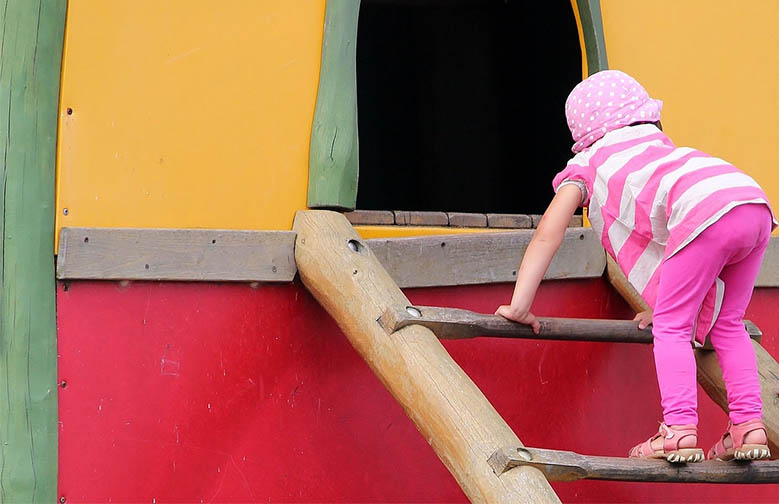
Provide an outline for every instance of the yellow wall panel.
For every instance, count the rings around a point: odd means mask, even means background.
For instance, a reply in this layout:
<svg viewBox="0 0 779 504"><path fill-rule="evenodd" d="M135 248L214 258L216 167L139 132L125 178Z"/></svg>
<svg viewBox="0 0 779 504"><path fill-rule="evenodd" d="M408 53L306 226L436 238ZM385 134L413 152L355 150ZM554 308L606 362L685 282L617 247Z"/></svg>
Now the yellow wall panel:
<svg viewBox="0 0 779 504"><path fill-rule="evenodd" d="M194 0L70 0L68 9L61 92L57 182L58 231L61 226L148 227L258 229L290 229L295 211L306 206L309 140L318 84L325 0L221 0L217 2Z"/></svg>
<svg viewBox="0 0 779 504"><path fill-rule="evenodd" d="M664 101L662 116L663 127L677 145L694 147L731 162L754 177L766 191L774 206L779 206L779 151L777 144L779 125L776 115L779 110L779 39L779 2L766 0L652 0L601 0L605 37L610 68L624 70L643 83L651 95Z"/></svg>

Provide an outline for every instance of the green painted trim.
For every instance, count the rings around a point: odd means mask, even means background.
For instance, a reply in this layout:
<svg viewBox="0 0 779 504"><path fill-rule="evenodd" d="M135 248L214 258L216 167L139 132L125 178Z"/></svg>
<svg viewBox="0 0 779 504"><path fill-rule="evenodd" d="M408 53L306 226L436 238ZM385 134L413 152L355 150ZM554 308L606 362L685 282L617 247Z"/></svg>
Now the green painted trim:
<svg viewBox="0 0 779 504"><path fill-rule="evenodd" d="M308 197L308 208L335 208L353 210L356 204L359 160L357 116L356 53L357 30L360 0L327 1L322 49L322 55L319 86L310 145Z"/></svg>
<svg viewBox="0 0 779 504"><path fill-rule="evenodd" d="M600 0L577 0L585 46L585 52L587 60L588 74L591 75L600 71L608 69L608 63L602 19L601 13Z"/></svg>
<svg viewBox="0 0 779 504"><path fill-rule="evenodd" d="M0 170L0 375L0 502L55 502L57 498L57 366L55 313L54 236L55 158L60 74L67 0L6 0L0 8L0 133L0 155L4 161Z"/></svg>

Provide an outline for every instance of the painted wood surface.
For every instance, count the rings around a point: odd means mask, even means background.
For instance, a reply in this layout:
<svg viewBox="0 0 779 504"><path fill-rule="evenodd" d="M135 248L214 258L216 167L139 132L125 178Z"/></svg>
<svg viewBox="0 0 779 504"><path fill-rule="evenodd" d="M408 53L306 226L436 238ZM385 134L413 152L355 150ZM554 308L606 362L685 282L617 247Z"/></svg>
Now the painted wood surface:
<svg viewBox="0 0 779 504"><path fill-rule="evenodd" d="M57 269L59 279L109 279L152 280L291 281L297 272L293 253L295 233L291 231L178 230L174 229L116 229L94 228L64 228L60 239Z"/></svg>
<svg viewBox="0 0 779 504"><path fill-rule="evenodd" d="M334 319L358 352L405 411L472 502L560 502L550 486L536 469L525 468L498 477L487 463L487 458L509 438L521 446L517 437L476 386L449 355L432 332L420 326L410 326L389 335L376 321L389 306L411 304L343 215L334 212L306 211L297 213L293 229L298 233L295 252L302 282Z"/></svg>
<svg viewBox="0 0 779 504"><path fill-rule="evenodd" d="M0 28L2 32L2 50L0 54L0 145L2 192L0 196L0 380L3 384L0 388L0 502L54 502L56 498L57 456L57 389L54 264L54 167L57 127L57 106L66 4L64 0L8 0L0 11Z"/></svg>
<svg viewBox="0 0 779 504"><path fill-rule="evenodd" d="M290 230L295 211L305 208L312 117L315 109L326 0L283 1L275 0L220 0L218 10L212 2L185 0L79 0L69 2L65 51L63 59L58 156L57 227L190 228Z"/></svg>
<svg viewBox="0 0 779 504"><path fill-rule="evenodd" d="M332 320L300 283L264 284L255 289L245 283L75 281L58 283L59 378L68 384L60 389L60 489L70 502L174 502L382 502L467 503L467 498L414 426ZM656 431L661 412L650 346L477 338L442 342L445 349L474 382L525 444L618 458ZM698 485L581 481L550 483L564 503L688 502L777 503L779 486ZM630 319L634 314L603 278L542 282L533 305L538 315ZM499 284L405 290L412 304L457 307L488 314L511 298L513 285ZM746 314L765 330L764 348L776 353L779 321L774 315L779 298L778 289L758 289ZM702 393L699 399L700 445L707 450L724 431L728 417Z"/></svg>
<svg viewBox="0 0 779 504"><path fill-rule="evenodd" d="M625 71L638 79L652 97L663 101L662 118L663 128L676 145L692 147L732 163L755 179L765 191L775 208L779 207L779 172L776 168L776 140L779 136L779 123L773 115L779 107L779 51L775 50L779 45L779 5L776 1L716 2L697 0L600 0L608 59L611 67Z"/></svg>
<svg viewBox="0 0 779 504"><path fill-rule="evenodd" d="M357 30L360 0L328 0L326 9L318 92L311 137L309 160L308 204L309 208L331 208L354 209L356 203L359 156L357 114L356 64Z"/></svg>
<svg viewBox="0 0 779 504"><path fill-rule="evenodd" d="M580 40L583 44L582 50L583 54L583 67L584 77L608 69L608 63L601 11L600 0L572 0L572 5L576 12L576 16L580 31Z"/></svg>

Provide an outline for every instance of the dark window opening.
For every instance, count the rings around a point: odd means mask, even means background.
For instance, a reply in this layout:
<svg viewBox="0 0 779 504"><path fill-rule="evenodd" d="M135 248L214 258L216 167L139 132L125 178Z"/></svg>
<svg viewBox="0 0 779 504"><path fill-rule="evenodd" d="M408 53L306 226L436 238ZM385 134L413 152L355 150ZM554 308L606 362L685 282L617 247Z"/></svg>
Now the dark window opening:
<svg viewBox="0 0 779 504"><path fill-rule="evenodd" d="M542 213L553 195L551 180L571 156L572 141L564 118L564 101L573 86L581 80L581 50L570 0L546 0L532 3L525 0L363 0L360 13L357 52L357 70L360 165L357 208L366 210L389 209L508 213Z"/></svg>

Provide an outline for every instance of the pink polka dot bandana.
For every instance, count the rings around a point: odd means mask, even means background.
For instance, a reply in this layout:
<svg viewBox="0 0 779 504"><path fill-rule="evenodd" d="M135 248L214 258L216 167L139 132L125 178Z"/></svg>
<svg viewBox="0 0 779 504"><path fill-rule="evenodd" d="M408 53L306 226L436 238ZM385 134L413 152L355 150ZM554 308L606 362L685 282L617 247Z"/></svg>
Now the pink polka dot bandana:
<svg viewBox="0 0 779 504"><path fill-rule="evenodd" d="M605 70L592 75L577 85L567 98L565 107L567 123L574 141L572 152L578 153L591 145L610 131L638 122L655 122L660 120L660 112L662 108L662 101L650 98L647 92L635 79L621 71L613 70Z"/></svg>

